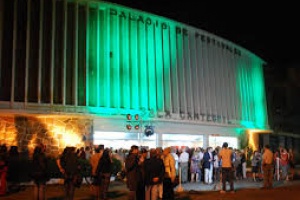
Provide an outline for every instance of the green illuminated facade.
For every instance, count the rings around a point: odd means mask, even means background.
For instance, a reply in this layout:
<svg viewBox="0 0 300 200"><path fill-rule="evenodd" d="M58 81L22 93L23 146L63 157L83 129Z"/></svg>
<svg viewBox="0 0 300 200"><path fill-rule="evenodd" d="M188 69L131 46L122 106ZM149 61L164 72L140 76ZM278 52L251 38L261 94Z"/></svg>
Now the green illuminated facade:
<svg viewBox="0 0 300 200"><path fill-rule="evenodd" d="M1 2L6 9L0 15L0 109L14 112L18 110L29 113L57 113L89 116L95 119L94 130L125 132L132 132L125 129L125 113L139 114L143 123L154 124L157 134L172 133L183 134L187 133L204 135L217 134L228 136L235 136L250 128L262 130L268 129L263 71L264 61L249 51L231 42L202 30L159 16L101 1L74 0L12 0ZM162 134L156 138L156 145L162 146ZM174 124L181 125L175 128Z"/></svg>

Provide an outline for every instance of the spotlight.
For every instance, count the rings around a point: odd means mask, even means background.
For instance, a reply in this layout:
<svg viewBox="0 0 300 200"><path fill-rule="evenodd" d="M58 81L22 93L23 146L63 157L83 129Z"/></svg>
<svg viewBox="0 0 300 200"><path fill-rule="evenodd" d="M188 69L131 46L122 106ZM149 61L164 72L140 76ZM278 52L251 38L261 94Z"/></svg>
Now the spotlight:
<svg viewBox="0 0 300 200"><path fill-rule="evenodd" d="M127 120L131 120L132 118L131 114L127 114L126 117Z"/></svg>
<svg viewBox="0 0 300 200"><path fill-rule="evenodd" d="M127 130L131 130L132 128L133 127L129 124L126 125Z"/></svg>
<svg viewBox="0 0 300 200"><path fill-rule="evenodd" d="M154 134L154 131L153 126L145 126L144 134L148 137Z"/></svg>
<svg viewBox="0 0 300 200"><path fill-rule="evenodd" d="M139 120L139 115L137 114L135 114L135 120Z"/></svg>

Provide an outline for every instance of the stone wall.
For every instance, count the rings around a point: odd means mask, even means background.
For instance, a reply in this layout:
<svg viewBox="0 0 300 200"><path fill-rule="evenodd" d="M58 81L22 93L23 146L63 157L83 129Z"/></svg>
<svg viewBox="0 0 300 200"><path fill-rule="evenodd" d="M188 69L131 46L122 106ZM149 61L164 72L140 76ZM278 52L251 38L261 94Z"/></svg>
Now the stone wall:
<svg viewBox="0 0 300 200"><path fill-rule="evenodd" d="M33 115L28 116L24 115L13 115L9 116L0 116L0 144L6 144L8 147L13 146L18 146L19 150L24 152L29 151L30 155L37 144L41 143L45 144L47 148L46 151L47 155L56 156L60 154L66 146L76 146L77 148L88 145L92 145L92 136L91 132L93 124L93 120L90 118L77 117L61 116L53 116L49 115L45 116Z"/></svg>

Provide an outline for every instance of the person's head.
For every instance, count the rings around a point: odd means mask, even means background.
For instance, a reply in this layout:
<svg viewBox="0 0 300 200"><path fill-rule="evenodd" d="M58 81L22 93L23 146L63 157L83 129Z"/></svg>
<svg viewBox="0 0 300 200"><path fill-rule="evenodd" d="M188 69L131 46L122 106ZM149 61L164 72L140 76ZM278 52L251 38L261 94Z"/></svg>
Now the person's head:
<svg viewBox="0 0 300 200"><path fill-rule="evenodd" d="M177 151L176 147L171 147L171 153L177 153Z"/></svg>
<svg viewBox="0 0 300 200"><path fill-rule="evenodd" d="M134 145L132 145L130 151L131 154L138 154L139 152L139 150L138 146Z"/></svg>
<svg viewBox="0 0 300 200"><path fill-rule="evenodd" d="M213 148L211 147L207 147L207 152L211 153L212 151L213 153Z"/></svg>
<svg viewBox="0 0 300 200"><path fill-rule="evenodd" d="M157 156L157 149L152 148L151 150L150 148L150 158L158 157Z"/></svg>
<svg viewBox="0 0 300 200"><path fill-rule="evenodd" d="M228 143L226 142L224 142L222 146L222 148L228 148Z"/></svg>
<svg viewBox="0 0 300 200"><path fill-rule="evenodd" d="M148 153L148 150L146 148L142 148L141 151L142 156L146 158Z"/></svg>
<svg viewBox="0 0 300 200"><path fill-rule="evenodd" d="M104 150L104 146L105 145L101 144L97 147L99 147L100 151L103 150Z"/></svg>
<svg viewBox="0 0 300 200"><path fill-rule="evenodd" d="M220 151L221 147L219 146L218 145L215 149L215 151L216 153Z"/></svg>
<svg viewBox="0 0 300 200"><path fill-rule="evenodd" d="M266 144L265 147L265 149L270 149L270 145Z"/></svg>
<svg viewBox="0 0 300 200"><path fill-rule="evenodd" d="M110 157L112 153L110 149L109 148L105 148L103 152L103 157L105 158L109 158Z"/></svg>
<svg viewBox="0 0 300 200"><path fill-rule="evenodd" d="M43 150L41 146L39 146L39 145L35 147L34 150L34 155L36 155L42 153Z"/></svg>
<svg viewBox="0 0 300 200"><path fill-rule="evenodd" d="M169 154L171 152L171 148L170 147L166 147L165 149L164 147L163 154L164 156L165 154L165 156Z"/></svg>
<svg viewBox="0 0 300 200"><path fill-rule="evenodd" d="M95 153L100 153L100 147L98 145L95 149Z"/></svg>
<svg viewBox="0 0 300 200"><path fill-rule="evenodd" d="M2 144L0 147L0 153L7 153L7 148L6 144Z"/></svg>

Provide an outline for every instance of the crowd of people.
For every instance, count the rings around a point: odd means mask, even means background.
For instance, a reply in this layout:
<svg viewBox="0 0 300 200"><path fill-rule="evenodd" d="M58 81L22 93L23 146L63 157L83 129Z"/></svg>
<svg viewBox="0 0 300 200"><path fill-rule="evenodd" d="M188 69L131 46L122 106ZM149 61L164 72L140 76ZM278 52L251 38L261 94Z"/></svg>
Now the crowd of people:
<svg viewBox="0 0 300 200"><path fill-rule="evenodd" d="M129 199L155 200L158 199L174 199L174 187L178 185L178 180L182 183L192 182L196 183L211 184L221 183L220 192L225 194L226 190L226 182L229 182L230 188L230 192L234 193L234 180L246 179L256 181L263 180L265 189L272 188L274 180L288 180L293 179L295 163L294 155L292 149L287 150L281 146L273 152L267 144L263 149L253 151L248 148L239 150L228 147L228 143L224 142L222 147L192 148L184 147L180 148L176 147L159 148L142 148L135 145L131 146L130 150L119 149L113 151L112 148L104 148L104 144L94 147L83 147L78 149L74 147L66 147L62 153L56 161L56 163L64 179L65 197L69 200L74 199L75 188L80 186L83 180L80 174L81 166L78 159L85 159L90 163L91 169L92 184L94 188L96 199L107 199L107 194L110 184L112 174L113 162L113 158L118 159L122 165L122 170L124 173L127 186L129 190ZM34 184L34 199L45 199L45 191L46 185L49 180L48 174L46 154L46 145L40 144L35 147L32 158L32 167L30 176ZM9 174L9 182L12 184L17 181L17 177L19 172L16 168L16 162L20 154L17 146L12 146L8 149L5 145L0 145L0 195L4 195L7 190L7 178ZM251 170L252 176L247 175L247 165L251 164ZM178 178L180 174L180 181Z"/></svg>

